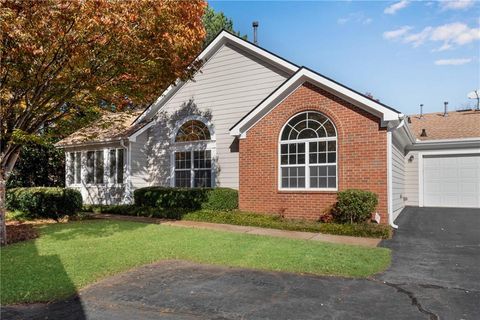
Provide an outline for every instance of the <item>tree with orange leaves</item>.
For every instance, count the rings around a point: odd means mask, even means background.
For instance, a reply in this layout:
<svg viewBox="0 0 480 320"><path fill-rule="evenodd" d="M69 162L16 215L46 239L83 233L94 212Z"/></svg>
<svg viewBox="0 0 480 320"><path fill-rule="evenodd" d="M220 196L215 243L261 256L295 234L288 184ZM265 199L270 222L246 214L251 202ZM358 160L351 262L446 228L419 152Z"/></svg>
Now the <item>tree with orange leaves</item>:
<svg viewBox="0 0 480 320"><path fill-rule="evenodd" d="M154 100L162 90L178 78L186 79L196 70L197 64L192 62L201 48L205 34L202 18L205 8L204 1L137 0L133 1L97 0L46 0L40 1L0 0L0 241L5 243L5 187L6 181L17 160L22 144L39 139L38 133L46 124L51 125L71 117L81 111L89 112L103 105L115 106L115 110L121 110L130 105L146 104Z"/></svg>

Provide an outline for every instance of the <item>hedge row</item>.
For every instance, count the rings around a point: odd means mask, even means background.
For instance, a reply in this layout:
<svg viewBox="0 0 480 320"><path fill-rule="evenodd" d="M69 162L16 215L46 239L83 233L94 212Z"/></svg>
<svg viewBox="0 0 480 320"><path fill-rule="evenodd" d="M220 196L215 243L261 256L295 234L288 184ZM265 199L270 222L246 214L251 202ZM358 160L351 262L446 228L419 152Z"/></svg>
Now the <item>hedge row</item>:
<svg viewBox="0 0 480 320"><path fill-rule="evenodd" d="M194 209L225 210L233 210L238 208L238 191L233 189L225 188L177 188L155 187L139 188L134 191L134 202L137 207L148 207L166 209Z"/></svg>
<svg viewBox="0 0 480 320"><path fill-rule="evenodd" d="M6 206L9 211L20 211L30 218L48 218L58 220L66 216L73 215L82 208L82 197L80 192L74 189L53 187L35 187L31 188L18 188L8 189L6 195Z"/></svg>

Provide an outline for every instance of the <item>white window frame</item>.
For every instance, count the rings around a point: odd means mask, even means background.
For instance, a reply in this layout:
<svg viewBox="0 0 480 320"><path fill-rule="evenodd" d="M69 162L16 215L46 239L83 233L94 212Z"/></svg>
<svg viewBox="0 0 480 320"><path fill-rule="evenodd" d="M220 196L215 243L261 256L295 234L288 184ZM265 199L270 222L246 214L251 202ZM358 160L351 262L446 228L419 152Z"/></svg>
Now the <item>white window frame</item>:
<svg viewBox="0 0 480 320"><path fill-rule="evenodd" d="M277 150L278 176L277 186L279 191L288 192L304 192L317 191L334 192L338 191L339 180L338 171L338 159L339 155L338 146L338 132L334 123L331 118L321 112L312 110L300 112L295 114L287 120L280 131ZM307 112L321 114L329 120L335 129L335 137L314 138L306 139L282 140L281 138L284 131L289 122L295 117ZM336 188L314 188L310 187L310 166L332 166L335 165ZM335 162L317 163L310 164L310 157L309 153L310 142L326 142L328 147L328 141L335 141ZM305 143L305 164L291 164L281 165L281 147L285 144L299 144L301 143ZM287 168L290 167L305 167L305 188L290 188L282 187L282 168ZM328 162L328 152L326 155Z"/></svg>
<svg viewBox="0 0 480 320"><path fill-rule="evenodd" d="M203 117L196 115L191 115L177 122L171 138L170 159L170 186L175 188L175 152L191 152L190 185L193 189L194 181L194 151L211 151L211 186L212 188L216 187L216 150L215 131L211 122ZM210 140L204 140L181 142L176 142L175 139L180 127L189 120L197 120L202 122L206 125L210 132Z"/></svg>
<svg viewBox="0 0 480 320"><path fill-rule="evenodd" d="M105 173L107 177L105 181L108 181L108 186L124 186L126 181L126 164L127 148L107 148L106 151L107 155L105 158L106 164L105 169L106 167ZM119 150L123 150L123 163L122 167L123 175L123 182L119 183L118 181L119 159ZM115 173L112 178L111 171L111 162L112 158L110 152L115 149Z"/></svg>
<svg viewBox="0 0 480 320"><path fill-rule="evenodd" d="M69 151L65 153L67 154L66 159L67 170L66 171L67 176L66 177L66 183L70 186L81 186L83 180L82 167L82 157L83 155L81 151ZM77 174L76 176L78 164L80 168L79 174L79 178L80 182L77 182ZM72 160L70 156L73 152L74 156L73 163L73 173L71 170L72 166ZM73 176L73 183L69 183L69 178ZM79 156L80 162L79 164L77 161L77 156Z"/></svg>
<svg viewBox="0 0 480 320"><path fill-rule="evenodd" d="M88 150L84 151L85 167L85 172L82 176L82 183L83 181L86 186L101 186L106 185L108 184L107 179L106 173L107 171L106 166L107 162L106 160L105 149L91 149L93 150ZM97 179L97 175L96 171L97 167L97 152L102 152L103 154L103 182L98 184ZM94 153L93 160L93 182L91 182L87 183L88 169L88 155L89 151Z"/></svg>

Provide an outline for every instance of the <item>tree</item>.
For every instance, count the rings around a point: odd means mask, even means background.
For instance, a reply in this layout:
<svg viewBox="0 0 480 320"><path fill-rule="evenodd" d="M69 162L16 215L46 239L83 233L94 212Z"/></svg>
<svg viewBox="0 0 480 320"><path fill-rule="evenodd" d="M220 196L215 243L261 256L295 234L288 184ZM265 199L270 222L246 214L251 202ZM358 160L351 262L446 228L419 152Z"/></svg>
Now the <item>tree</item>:
<svg viewBox="0 0 480 320"><path fill-rule="evenodd" d="M246 40L248 35L241 36L240 32L234 30L233 22L232 19L226 17L223 12L215 12L215 10L209 6L205 7L205 12L202 18L206 33L206 36L204 40L204 46L208 45L222 29L229 31L241 37Z"/></svg>
<svg viewBox="0 0 480 320"><path fill-rule="evenodd" d="M75 114L97 110L101 104L113 106L117 111L132 105L143 105L153 101L162 90L178 78L187 79L197 69L198 63L191 64L202 45L205 35L202 19L206 4L201 0L189 1L171 1L151 0L129 1L97 0L55 0L33 1L0 0L0 242L5 242L5 183L16 163L22 146L26 143L43 139L38 133L46 126L62 128L61 121L72 118Z"/></svg>

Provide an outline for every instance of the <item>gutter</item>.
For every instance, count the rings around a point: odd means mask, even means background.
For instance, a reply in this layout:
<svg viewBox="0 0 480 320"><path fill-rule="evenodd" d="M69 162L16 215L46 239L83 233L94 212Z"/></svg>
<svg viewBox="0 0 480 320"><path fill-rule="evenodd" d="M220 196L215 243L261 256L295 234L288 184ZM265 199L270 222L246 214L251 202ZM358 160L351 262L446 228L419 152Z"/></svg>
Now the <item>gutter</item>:
<svg viewBox="0 0 480 320"><path fill-rule="evenodd" d="M387 183L388 195L387 199L388 207L388 221L390 226L395 229L398 229L398 225L395 224L393 220L393 186L392 182L393 178L392 175L393 171L392 162L393 155L392 148L392 138L393 132L401 128L405 125L405 116L401 113L398 118L400 120L399 124L394 127L387 130Z"/></svg>

